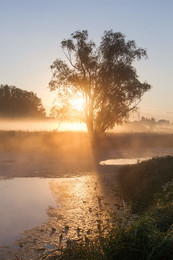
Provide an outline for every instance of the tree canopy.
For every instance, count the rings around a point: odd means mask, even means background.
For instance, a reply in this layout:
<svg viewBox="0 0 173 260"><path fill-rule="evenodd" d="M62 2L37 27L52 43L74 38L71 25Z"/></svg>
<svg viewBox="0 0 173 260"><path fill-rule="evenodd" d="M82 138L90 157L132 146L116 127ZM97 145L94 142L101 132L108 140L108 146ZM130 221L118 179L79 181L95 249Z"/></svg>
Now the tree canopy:
<svg viewBox="0 0 173 260"><path fill-rule="evenodd" d="M133 61L148 57L145 49L137 47L135 41L126 41L125 36L121 32L105 31L98 46L91 40L88 39L88 31L84 30L72 33L70 38L61 42L61 46L67 60L66 62L60 59L56 59L51 66L53 76L49 84L50 91L57 90L58 95L58 99L61 104L72 96L82 96L84 101L84 108L80 119L86 123L88 130L91 135L102 135L109 129L113 128L115 124L120 124L123 120L128 118L130 111L134 110L140 101L143 94L151 88L151 87L147 82L141 83L138 78L137 72L133 65Z"/></svg>
<svg viewBox="0 0 173 260"><path fill-rule="evenodd" d="M40 98L38 98L36 94L32 92L28 92L28 91L17 88L15 86L1 85L0 86L0 116L3 117L8 117L12 118L19 117L34 117L36 118L45 117L46 114Z"/></svg>

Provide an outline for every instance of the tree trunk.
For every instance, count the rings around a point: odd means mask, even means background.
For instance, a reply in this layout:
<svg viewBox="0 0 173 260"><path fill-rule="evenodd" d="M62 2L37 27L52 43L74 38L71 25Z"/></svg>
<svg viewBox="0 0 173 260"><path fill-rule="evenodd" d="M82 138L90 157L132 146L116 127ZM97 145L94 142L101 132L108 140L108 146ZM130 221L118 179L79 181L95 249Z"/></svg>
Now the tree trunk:
<svg viewBox="0 0 173 260"><path fill-rule="evenodd" d="M94 134L93 127L93 123L90 118L89 120L88 118L87 124L86 122L88 133L91 139L93 136L93 132Z"/></svg>

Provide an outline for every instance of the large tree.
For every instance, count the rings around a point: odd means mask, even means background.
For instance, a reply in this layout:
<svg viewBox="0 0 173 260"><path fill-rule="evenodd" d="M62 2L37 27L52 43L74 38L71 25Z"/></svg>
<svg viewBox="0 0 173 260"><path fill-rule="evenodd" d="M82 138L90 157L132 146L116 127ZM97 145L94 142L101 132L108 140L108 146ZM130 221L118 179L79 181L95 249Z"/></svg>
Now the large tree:
<svg viewBox="0 0 173 260"><path fill-rule="evenodd" d="M142 48L137 48L135 41L126 41L125 36L121 32L105 31L98 47L93 41L88 40L88 32L85 30L73 32L70 38L61 42L61 46L68 61L65 62L60 59L56 59L53 63L51 67L53 75L49 85L51 91L57 90L59 100L63 105L63 100L67 101L70 96L78 95L83 97L84 101L84 109L81 119L86 123L88 131L92 136L96 135L97 136L103 135L107 130L113 128L115 124L120 124L123 120L128 118L130 111L134 110L140 101L143 94L150 89L151 86L145 82L141 83L134 67L133 62L147 56L146 50Z"/></svg>
<svg viewBox="0 0 173 260"><path fill-rule="evenodd" d="M21 117L44 118L46 114L40 98L38 98L36 94L31 91L26 91L21 89L14 86L2 85L0 85L0 117L8 117L12 118Z"/></svg>

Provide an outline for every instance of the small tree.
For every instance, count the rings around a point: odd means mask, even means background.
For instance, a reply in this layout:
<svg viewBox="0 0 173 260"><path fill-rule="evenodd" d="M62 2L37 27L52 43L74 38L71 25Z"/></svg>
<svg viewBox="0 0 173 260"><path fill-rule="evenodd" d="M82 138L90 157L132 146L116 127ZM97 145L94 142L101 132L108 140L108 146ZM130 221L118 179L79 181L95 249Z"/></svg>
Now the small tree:
<svg viewBox="0 0 173 260"><path fill-rule="evenodd" d="M118 124L129 117L129 112L135 109L140 101L143 94L150 89L150 85L145 82L141 83L138 79L136 71L132 64L136 59L139 60L143 57L147 57L146 49L137 48L135 41L126 41L124 36L121 32L105 31L98 48L94 42L88 40L88 32L84 30L82 31L77 31L72 34L70 39L64 40L61 42L61 46L67 59L67 63L59 59L56 59L51 67L53 75L49 85L51 91L58 90L58 96L59 100L68 99L68 96L75 95L83 96L84 106L83 114L81 114L81 119L86 123L88 131L91 135L101 136L109 129L113 128L115 124Z"/></svg>

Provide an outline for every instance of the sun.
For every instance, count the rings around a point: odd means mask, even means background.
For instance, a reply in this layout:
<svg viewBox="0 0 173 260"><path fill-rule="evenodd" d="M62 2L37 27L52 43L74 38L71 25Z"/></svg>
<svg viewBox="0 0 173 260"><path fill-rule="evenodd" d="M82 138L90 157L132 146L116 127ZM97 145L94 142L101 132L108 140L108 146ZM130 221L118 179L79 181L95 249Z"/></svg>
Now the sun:
<svg viewBox="0 0 173 260"><path fill-rule="evenodd" d="M84 108L84 101L83 97L77 97L79 98L75 98L71 100L70 101L70 102L74 109L79 110L77 111L82 111Z"/></svg>

